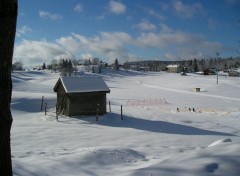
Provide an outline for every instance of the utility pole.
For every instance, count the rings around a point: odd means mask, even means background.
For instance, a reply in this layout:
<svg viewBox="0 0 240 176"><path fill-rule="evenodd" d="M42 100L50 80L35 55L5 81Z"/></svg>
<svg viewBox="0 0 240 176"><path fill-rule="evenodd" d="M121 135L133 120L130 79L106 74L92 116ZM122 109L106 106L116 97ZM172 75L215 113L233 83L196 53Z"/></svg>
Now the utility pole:
<svg viewBox="0 0 240 176"><path fill-rule="evenodd" d="M217 71L217 80L216 84L218 84L218 61L220 53L216 53L217 57L217 69L216 67Z"/></svg>

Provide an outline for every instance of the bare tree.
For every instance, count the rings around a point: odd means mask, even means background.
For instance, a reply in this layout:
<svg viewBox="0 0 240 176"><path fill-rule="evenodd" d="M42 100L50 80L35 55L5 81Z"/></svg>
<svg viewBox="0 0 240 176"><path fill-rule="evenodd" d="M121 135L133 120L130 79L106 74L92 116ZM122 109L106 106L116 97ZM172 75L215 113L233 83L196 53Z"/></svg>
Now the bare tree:
<svg viewBox="0 0 240 176"><path fill-rule="evenodd" d="M0 176L8 176L12 175L11 147L10 144L10 134L12 123L12 117L10 107L12 92L12 84L11 75L12 61L14 46L15 37L16 31L16 27L18 8L18 0L1 0L0 3L0 58L1 62L0 67L0 108L1 106L0 113Z"/></svg>

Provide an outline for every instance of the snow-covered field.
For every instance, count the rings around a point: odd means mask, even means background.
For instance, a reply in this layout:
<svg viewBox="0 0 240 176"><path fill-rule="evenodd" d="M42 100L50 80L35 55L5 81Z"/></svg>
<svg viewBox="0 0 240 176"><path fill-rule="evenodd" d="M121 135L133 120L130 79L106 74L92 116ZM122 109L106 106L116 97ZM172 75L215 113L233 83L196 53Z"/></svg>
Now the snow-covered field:
<svg viewBox="0 0 240 176"><path fill-rule="evenodd" d="M111 112L104 116L100 116L99 121L95 121L95 116L86 117L60 117L57 123L55 113L56 94L52 91L59 75L55 73L30 71L12 73L13 83L12 112L14 120L12 128L12 148L13 170L15 176L96 176L100 175L137 176L206 176L210 175L221 176L239 176L240 170L240 78L219 76L219 85L216 84L216 76L206 76L190 74L186 76L172 73L145 73L129 71L107 72L101 74L112 92L106 96L111 103ZM48 106L47 116L40 109L42 95ZM196 93L191 90L197 87L201 88L201 92ZM120 109L123 105L123 120L121 120Z"/></svg>

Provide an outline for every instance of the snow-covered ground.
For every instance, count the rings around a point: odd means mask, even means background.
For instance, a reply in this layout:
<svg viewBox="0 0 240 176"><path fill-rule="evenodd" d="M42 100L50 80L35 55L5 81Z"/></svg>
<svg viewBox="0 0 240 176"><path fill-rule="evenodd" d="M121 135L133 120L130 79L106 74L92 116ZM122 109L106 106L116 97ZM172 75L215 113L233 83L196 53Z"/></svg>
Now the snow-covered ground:
<svg viewBox="0 0 240 176"><path fill-rule="evenodd" d="M207 76L190 74L186 76L172 73L146 73L129 71L109 72L100 74L110 88L111 92L107 97L111 104L111 112L99 117L99 121L95 121L95 116L73 117L60 117L57 123L55 113L56 94L52 91L59 75L55 73L30 71L12 73L13 83L12 112L14 120L12 128L12 148L13 170L15 176L96 176L100 175L137 176L206 176L210 175L223 176L239 176L240 168L240 78L219 76L219 85L216 84L216 76ZM49 108L46 116L40 109L42 95ZM202 89L197 94L191 90L198 87ZM123 121L121 117L121 104L123 108Z"/></svg>

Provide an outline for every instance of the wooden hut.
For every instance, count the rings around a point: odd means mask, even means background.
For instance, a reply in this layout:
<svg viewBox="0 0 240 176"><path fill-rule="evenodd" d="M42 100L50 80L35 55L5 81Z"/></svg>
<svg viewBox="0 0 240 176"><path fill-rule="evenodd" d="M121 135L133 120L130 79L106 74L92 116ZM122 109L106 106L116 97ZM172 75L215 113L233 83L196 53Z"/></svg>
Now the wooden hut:
<svg viewBox="0 0 240 176"><path fill-rule="evenodd" d="M57 94L57 111L59 114L63 114L67 116L86 115L95 115L98 113L99 115L106 114L106 93L110 93L110 90L102 78L98 77L93 77L87 76L85 77L63 77L59 78L56 84L53 89Z"/></svg>
<svg viewBox="0 0 240 176"><path fill-rule="evenodd" d="M193 88L192 91L195 92L200 92L200 88Z"/></svg>

